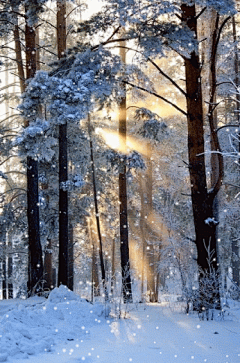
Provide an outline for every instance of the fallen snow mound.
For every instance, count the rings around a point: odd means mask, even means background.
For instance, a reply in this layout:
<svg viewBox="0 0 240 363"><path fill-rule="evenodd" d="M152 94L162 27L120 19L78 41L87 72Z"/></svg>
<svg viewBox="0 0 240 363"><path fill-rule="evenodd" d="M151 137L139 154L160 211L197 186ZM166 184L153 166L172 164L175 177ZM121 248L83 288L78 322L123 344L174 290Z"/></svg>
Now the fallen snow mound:
<svg viewBox="0 0 240 363"><path fill-rule="evenodd" d="M40 353L54 351L54 346L58 341L69 340L73 340L83 335L89 334L89 328L94 325L96 318L102 315L104 308L101 304L93 305L82 299L64 286L60 286L52 291L46 301L35 302L31 305L24 304L18 301L14 306L14 308L0 318L0 362L4 362L8 360L8 355L17 358L24 358Z"/></svg>
<svg viewBox="0 0 240 363"><path fill-rule="evenodd" d="M66 286L62 285L58 288L56 288L50 292L48 299L48 301L54 303L58 303L68 301L84 301L72 291L67 288Z"/></svg>

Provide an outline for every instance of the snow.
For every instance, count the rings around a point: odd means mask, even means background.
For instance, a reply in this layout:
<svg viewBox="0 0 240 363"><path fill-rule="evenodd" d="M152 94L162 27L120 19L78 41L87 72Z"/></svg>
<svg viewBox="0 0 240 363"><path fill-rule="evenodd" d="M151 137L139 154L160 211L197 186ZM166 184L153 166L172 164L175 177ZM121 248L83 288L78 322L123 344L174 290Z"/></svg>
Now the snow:
<svg viewBox="0 0 240 363"><path fill-rule="evenodd" d="M185 315L180 302L152 304L130 304L125 306L120 304L114 307L116 314L118 306L124 316L120 319L108 314L108 310L104 304L97 303L92 304L81 298L63 286L51 292L48 299L34 297L26 300L16 299L0 302L0 362L24 363L28 362L35 363L96 363L123 363L127 362L144 363L170 363L175 362L188 363L192 362L223 363L240 363L240 303L231 302L231 308L220 318L208 321L200 321L196 314Z"/></svg>

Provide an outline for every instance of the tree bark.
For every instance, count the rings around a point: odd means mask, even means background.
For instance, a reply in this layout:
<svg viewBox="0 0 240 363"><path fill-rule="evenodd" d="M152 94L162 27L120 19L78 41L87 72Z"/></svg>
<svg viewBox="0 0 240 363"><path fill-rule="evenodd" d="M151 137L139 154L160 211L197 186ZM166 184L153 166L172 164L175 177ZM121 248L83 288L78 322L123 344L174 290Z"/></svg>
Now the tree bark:
<svg viewBox="0 0 240 363"><path fill-rule="evenodd" d="M239 244L238 239L231 236L232 252L231 260L232 270L232 278L235 283L239 286L240 286L240 269L239 248ZM234 68L235 76L234 80L236 88L236 90L239 86L239 60L237 42L237 40L236 23L234 15L232 18L232 28L234 44ZM236 92L236 113L237 123L239 127L238 138L240 135L240 96L239 92ZM238 148L239 153L240 151L240 143L239 141ZM240 161L240 158L237 160Z"/></svg>
<svg viewBox="0 0 240 363"><path fill-rule="evenodd" d="M13 264L13 260L11 255L9 254L7 262L7 279L8 285L7 283L8 289L8 299L12 299L13 297L13 285L12 280ZM12 250L12 237L10 234L8 237L8 250Z"/></svg>
<svg viewBox="0 0 240 363"><path fill-rule="evenodd" d="M66 189L66 183L68 179L68 173L67 130L67 123L63 124L64 125L59 125L59 257L58 280L58 286L63 285L69 286L68 263L68 192ZM63 57L66 50L66 4L65 0L57 0L57 34L58 56L59 60Z"/></svg>
<svg viewBox="0 0 240 363"><path fill-rule="evenodd" d="M69 289L73 291L74 285L74 230L72 224L70 224L69 227L69 234L68 253L68 272L69 276L68 281L69 279L69 283L68 285Z"/></svg>
<svg viewBox="0 0 240 363"><path fill-rule="evenodd" d="M119 172L119 192L120 214L120 249L121 259L122 281L122 286L123 298L124 302L132 302L132 289L131 284L130 265L129 250L128 227L128 222L127 199L127 187L126 166L126 162L124 158L120 159ZM122 85L125 95L122 99L120 103L119 110L119 128L120 150L126 151L126 139L127 135L126 114L126 86ZM120 57L123 63L127 62L126 61L126 52L124 48L120 48ZM125 45L123 41L121 45Z"/></svg>
<svg viewBox="0 0 240 363"><path fill-rule="evenodd" d="M204 132L201 81L201 69L197 52L193 51L189 58L184 58L185 66L187 101L188 144L189 168L191 187L191 193L193 214L195 230L197 251L198 253L197 262L199 270L199 311L206 310L210 308L221 309L220 295L219 290L219 275L217 251L216 240L216 224L213 215L213 202L218 190L214 189L207 191L204 150ZM195 5L182 4L181 8L183 25L187 25L197 38L197 20L196 16ZM211 288L208 287L208 282L211 283Z"/></svg>
<svg viewBox="0 0 240 363"><path fill-rule="evenodd" d="M41 280L43 277L43 270L42 249L40 240L39 217L39 209L38 186L38 161L30 157L27 157L27 210L28 228L29 250L28 275L28 293L30 294L34 293L36 286ZM36 56L35 33L34 28L28 25L26 20L25 34L26 50L26 78L28 79L33 78L36 72ZM29 121L25 120L25 127L29 126ZM27 14L27 6L25 10Z"/></svg>

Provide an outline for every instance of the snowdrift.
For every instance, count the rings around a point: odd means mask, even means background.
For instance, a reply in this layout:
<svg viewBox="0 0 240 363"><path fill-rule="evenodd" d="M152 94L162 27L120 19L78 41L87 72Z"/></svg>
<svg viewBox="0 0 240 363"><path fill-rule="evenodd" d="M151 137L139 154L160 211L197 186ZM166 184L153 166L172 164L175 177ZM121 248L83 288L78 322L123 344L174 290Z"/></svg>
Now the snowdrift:
<svg viewBox="0 0 240 363"><path fill-rule="evenodd" d="M50 294L47 300L44 301L40 298L36 299L36 303L29 305L25 304L19 300L13 307L13 309L9 311L0 318L0 362L4 362L8 360L8 355L17 358L26 358L40 353L54 351L54 346L60 341L66 340L71 341L84 335L89 334L89 329L102 314L104 310L104 306L99 304L92 304L82 299L64 286L60 286L59 288L55 288Z"/></svg>

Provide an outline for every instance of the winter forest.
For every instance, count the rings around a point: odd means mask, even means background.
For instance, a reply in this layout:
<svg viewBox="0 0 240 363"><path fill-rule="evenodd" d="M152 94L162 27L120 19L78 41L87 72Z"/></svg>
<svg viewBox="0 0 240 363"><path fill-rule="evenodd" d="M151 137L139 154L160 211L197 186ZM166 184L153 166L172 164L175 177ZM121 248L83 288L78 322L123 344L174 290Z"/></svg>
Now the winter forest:
<svg viewBox="0 0 240 363"><path fill-rule="evenodd" d="M187 362L240 363L240 213L240 58L239 48L240 29L239 2L232 0L0 0L0 362L46 362L158 363Z"/></svg>

